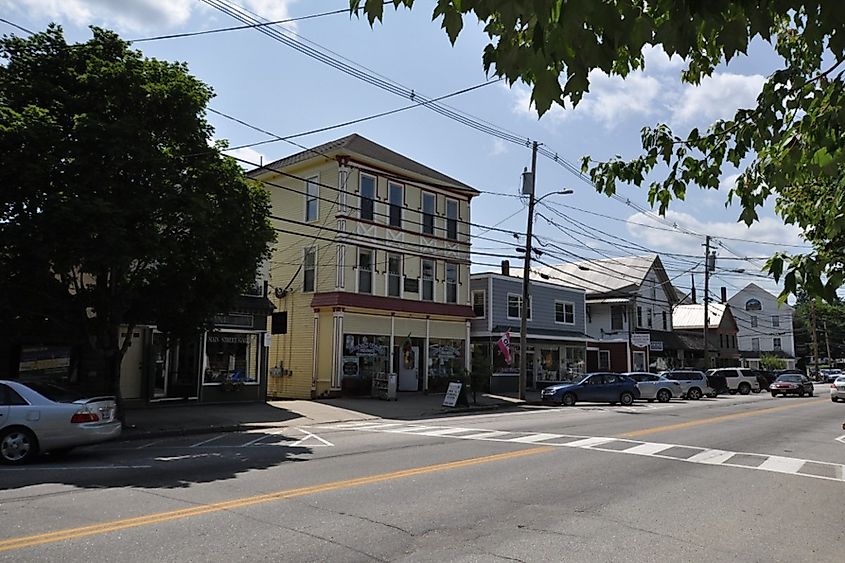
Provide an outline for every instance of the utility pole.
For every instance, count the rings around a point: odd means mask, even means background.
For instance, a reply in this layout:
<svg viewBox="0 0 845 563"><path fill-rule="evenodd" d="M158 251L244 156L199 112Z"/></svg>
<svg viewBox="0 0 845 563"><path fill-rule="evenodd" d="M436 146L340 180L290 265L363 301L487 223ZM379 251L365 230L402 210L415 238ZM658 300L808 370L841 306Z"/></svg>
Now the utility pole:
<svg viewBox="0 0 845 563"><path fill-rule="evenodd" d="M524 261L520 327L520 343L518 397L520 400L524 400L526 395L527 367L527 321L529 301L529 285L533 230L533 220L535 200L536 170L538 144L535 140L532 144L532 156L530 178L523 177L523 194L528 191L529 200Z"/></svg>
<svg viewBox="0 0 845 563"><path fill-rule="evenodd" d="M811 302L811 312L812 334L812 340L815 372L815 376L818 378L820 374L819 369L818 344L816 311L815 298Z"/></svg>
<svg viewBox="0 0 845 563"><path fill-rule="evenodd" d="M827 320L824 320L824 327L826 343L827 356L828 360L828 366L833 367L831 362L832 358L831 354L829 338L829 334L827 324Z"/></svg>
<svg viewBox="0 0 845 563"><path fill-rule="evenodd" d="M707 234L705 245L705 263L704 286L704 296L703 300L704 306L704 322L703 326L704 348L704 370L709 369L709 348L708 337L709 315L709 280L711 259L710 250L710 245L711 237Z"/></svg>

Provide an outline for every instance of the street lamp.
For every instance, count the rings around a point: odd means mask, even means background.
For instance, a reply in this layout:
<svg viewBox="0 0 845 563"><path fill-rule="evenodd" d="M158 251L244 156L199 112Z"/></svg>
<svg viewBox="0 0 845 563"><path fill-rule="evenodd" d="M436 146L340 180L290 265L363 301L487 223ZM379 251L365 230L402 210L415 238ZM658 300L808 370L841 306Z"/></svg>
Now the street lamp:
<svg viewBox="0 0 845 563"><path fill-rule="evenodd" d="M551 195L568 195L574 192L570 189L566 189L548 193L535 200L536 170L536 162L538 145L536 141L532 143L532 161L530 174L527 170L523 173L523 194L529 195L529 200L524 261L520 328L520 357L518 391L518 398L523 401L525 397L527 375L527 322L530 278L530 267L532 248L534 207L536 203Z"/></svg>

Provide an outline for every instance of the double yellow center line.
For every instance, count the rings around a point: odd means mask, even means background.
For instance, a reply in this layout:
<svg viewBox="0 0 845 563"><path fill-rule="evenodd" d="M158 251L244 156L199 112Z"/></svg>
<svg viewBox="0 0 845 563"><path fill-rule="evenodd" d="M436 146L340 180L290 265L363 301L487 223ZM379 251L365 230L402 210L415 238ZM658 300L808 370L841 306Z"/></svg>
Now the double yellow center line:
<svg viewBox="0 0 845 563"><path fill-rule="evenodd" d="M813 401L803 401L799 403L792 403L776 407L770 407L748 411L693 420L685 422L648 428L624 433L616 436L622 438L635 438L666 431L681 430L698 426L753 416L760 414L765 414L782 411L819 403L818 399Z"/></svg>
<svg viewBox="0 0 845 563"><path fill-rule="evenodd" d="M67 529L33 535L0 540L0 552L4 552L107 533L188 518L308 495L346 489L388 481L467 467L539 454L554 450L550 447L537 447L528 449L402 470L353 479L331 482L313 486L291 489L177 510L118 520L81 527Z"/></svg>

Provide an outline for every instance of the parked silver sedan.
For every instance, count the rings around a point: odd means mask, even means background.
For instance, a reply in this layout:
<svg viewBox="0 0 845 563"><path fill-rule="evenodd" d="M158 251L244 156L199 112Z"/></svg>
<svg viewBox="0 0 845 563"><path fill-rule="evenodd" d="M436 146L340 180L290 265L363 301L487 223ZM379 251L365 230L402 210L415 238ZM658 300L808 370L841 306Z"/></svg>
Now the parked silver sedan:
<svg viewBox="0 0 845 563"><path fill-rule="evenodd" d="M61 388L47 384L36 384L26 385L16 381L0 380L0 463L19 464L32 460L39 452L65 452L77 446L102 442L118 437L121 431L121 422L115 418L116 402L114 397L80 398Z"/></svg>
<svg viewBox="0 0 845 563"><path fill-rule="evenodd" d="M635 381L640 392L640 398L652 402L655 400L662 403L668 402L672 398L679 398L682 394L682 385L677 381L673 381L652 373L646 372L631 372L624 374Z"/></svg>
<svg viewBox="0 0 845 563"><path fill-rule="evenodd" d="M830 392L829 390L831 401L834 402L845 401L845 376L838 376L830 386Z"/></svg>

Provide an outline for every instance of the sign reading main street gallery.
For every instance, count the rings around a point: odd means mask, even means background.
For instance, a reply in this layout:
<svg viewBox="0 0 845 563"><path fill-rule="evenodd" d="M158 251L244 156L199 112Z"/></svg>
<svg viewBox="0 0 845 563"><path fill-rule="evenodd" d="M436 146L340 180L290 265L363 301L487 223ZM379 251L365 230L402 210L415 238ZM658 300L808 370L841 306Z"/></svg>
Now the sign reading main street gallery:
<svg viewBox="0 0 845 563"><path fill-rule="evenodd" d="M443 401L442 406L455 407L461 392L462 384L455 382L450 383L446 393Z"/></svg>

